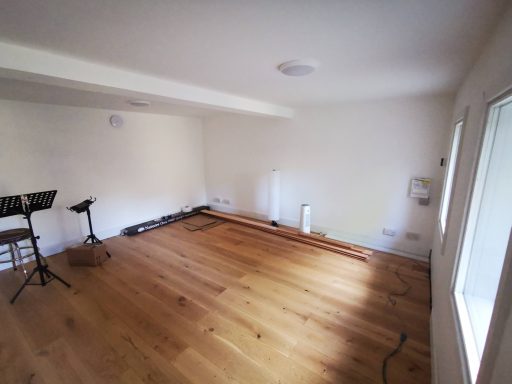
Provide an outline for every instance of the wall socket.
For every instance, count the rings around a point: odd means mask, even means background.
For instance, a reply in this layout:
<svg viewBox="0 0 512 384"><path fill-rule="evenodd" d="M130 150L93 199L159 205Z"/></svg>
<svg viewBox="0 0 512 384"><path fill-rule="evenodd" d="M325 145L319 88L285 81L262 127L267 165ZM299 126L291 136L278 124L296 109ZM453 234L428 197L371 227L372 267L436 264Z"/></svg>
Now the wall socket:
<svg viewBox="0 0 512 384"><path fill-rule="evenodd" d="M394 236L396 235L396 231L388 228L383 228L383 232L382 233L387 236Z"/></svg>
<svg viewBox="0 0 512 384"><path fill-rule="evenodd" d="M410 232L406 232L406 238L409 240L417 241L420 240L420 234L418 233Z"/></svg>
<svg viewBox="0 0 512 384"><path fill-rule="evenodd" d="M214 197L212 200L213 203L220 203L221 201L222 200L218 197Z"/></svg>
<svg viewBox="0 0 512 384"><path fill-rule="evenodd" d="M228 199L222 199L221 203L224 204L228 205L230 204L230 200Z"/></svg>

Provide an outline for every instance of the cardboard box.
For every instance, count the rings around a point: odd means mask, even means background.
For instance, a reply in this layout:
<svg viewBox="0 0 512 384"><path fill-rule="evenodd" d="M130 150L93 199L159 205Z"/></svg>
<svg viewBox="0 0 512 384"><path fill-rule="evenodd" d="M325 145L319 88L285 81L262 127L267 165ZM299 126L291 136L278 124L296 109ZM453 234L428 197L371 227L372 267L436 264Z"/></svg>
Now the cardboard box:
<svg viewBox="0 0 512 384"><path fill-rule="evenodd" d="M96 266L101 264L108 258L106 246L103 244L84 244L68 248L67 251L68 263L73 266Z"/></svg>

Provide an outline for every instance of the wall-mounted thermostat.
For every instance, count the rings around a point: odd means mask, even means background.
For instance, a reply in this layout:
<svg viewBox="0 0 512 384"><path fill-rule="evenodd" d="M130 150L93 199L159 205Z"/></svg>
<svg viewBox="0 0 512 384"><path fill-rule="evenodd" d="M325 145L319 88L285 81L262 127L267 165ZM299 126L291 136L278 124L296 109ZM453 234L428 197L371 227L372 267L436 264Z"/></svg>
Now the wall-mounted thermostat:
<svg viewBox="0 0 512 384"><path fill-rule="evenodd" d="M430 178L412 178L411 180L409 197L416 198L425 199L429 199L431 180Z"/></svg>

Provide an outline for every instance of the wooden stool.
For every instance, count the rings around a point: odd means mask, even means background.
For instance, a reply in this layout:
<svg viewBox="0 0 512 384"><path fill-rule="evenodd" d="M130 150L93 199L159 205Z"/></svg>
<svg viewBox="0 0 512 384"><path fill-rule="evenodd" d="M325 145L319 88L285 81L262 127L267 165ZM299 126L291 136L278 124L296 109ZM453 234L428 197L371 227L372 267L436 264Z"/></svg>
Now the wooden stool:
<svg viewBox="0 0 512 384"><path fill-rule="evenodd" d="M7 253L10 253L11 257L10 260L1 260L0 263L7 263L11 262L14 270L18 270L17 269L16 261L20 263L22 267L26 277L28 276L25 268L23 259L32 256L34 252L28 254L23 257L21 253L21 249L30 249L34 250L32 246L25 246L19 247L18 242L25 240L30 239L31 235L29 228L17 228L0 232L0 246L8 245L9 249L8 250L0 253L0 255Z"/></svg>

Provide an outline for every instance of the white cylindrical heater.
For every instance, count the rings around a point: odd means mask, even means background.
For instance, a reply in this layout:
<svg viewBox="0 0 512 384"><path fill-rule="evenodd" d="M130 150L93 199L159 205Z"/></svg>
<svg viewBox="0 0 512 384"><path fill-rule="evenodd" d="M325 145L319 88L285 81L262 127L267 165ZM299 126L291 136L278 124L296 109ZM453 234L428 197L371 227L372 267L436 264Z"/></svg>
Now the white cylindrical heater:
<svg viewBox="0 0 512 384"><path fill-rule="evenodd" d="M277 225L277 221L279 220L280 210L280 171L274 169L270 174L269 187L268 212L268 218L272 223L272 225Z"/></svg>
<svg viewBox="0 0 512 384"><path fill-rule="evenodd" d="M300 219L300 231L304 233L310 233L311 228L310 219L311 213L311 209L309 204L302 204L301 206Z"/></svg>

